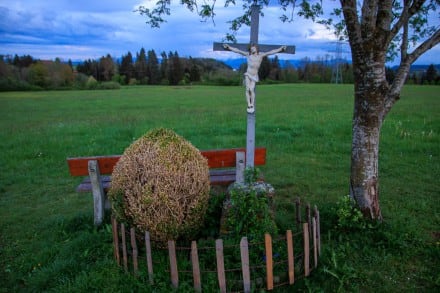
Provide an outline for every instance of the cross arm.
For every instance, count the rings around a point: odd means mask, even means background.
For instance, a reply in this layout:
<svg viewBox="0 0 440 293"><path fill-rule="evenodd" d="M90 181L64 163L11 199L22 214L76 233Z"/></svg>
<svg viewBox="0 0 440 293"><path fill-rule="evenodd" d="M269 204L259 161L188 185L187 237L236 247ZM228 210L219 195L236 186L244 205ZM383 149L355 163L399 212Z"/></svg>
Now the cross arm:
<svg viewBox="0 0 440 293"><path fill-rule="evenodd" d="M259 50L261 52L267 52L278 49L283 45L274 45L258 44ZM234 47L242 51L244 51L248 52L249 50L249 44L239 43L233 43L229 44L228 42L229 45ZM213 46L213 50L216 51L228 51L223 46L224 43L216 42L214 42ZM295 46L286 46L286 50L279 53L295 54Z"/></svg>

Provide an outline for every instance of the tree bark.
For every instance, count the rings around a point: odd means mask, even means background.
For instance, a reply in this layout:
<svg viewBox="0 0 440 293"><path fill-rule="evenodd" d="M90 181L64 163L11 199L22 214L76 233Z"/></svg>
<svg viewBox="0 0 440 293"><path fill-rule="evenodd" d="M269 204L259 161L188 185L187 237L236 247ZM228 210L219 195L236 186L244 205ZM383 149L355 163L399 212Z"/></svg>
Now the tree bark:
<svg viewBox="0 0 440 293"><path fill-rule="evenodd" d="M351 166L350 189L350 196L355 200L365 217L373 219L382 220L382 217L379 202L379 171L378 167L379 157L379 143L381 122L372 117L371 113L364 116L365 120L359 117L353 119L353 136L352 145Z"/></svg>
<svg viewBox="0 0 440 293"><path fill-rule="evenodd" d="M361 58L356 58L356 64L354 73L355 79L355 96L352 129L351 173L350 180L350 195L355 201L365 217L378 220L382 220L382 216L379 201L379 152L380 132L383 121L388 112L386 105L387 98L389 91L389 86L385 77L385 57L376 55L372 58L365 58L364 54Z"/></svg>

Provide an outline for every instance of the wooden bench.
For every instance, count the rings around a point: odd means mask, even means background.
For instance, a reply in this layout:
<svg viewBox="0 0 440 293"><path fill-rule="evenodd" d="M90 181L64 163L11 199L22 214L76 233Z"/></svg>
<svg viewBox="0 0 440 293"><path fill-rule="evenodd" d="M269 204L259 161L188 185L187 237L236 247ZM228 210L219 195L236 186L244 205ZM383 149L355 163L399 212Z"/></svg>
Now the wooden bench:
<svg viewBox="0 0 440 293"><path fill-rule="evenodd" d="M104 210L111 208L107 196L107 192L110 188L112 171L121 156L119 155L106 156L82 157L66 158L69 168L71 176L87 176L76 188L76 192L92 192L94 200L94 221L95 225L101 225L104 215ZM235 181L240 182L244 182L245 156L245 148L234 148L232 149L224 149L201 151L202 155L206 157L208 161L210 180L211 185L228 185ZM266 161L266 148L260 147L255 149L254 165L259 166L264 165Z"/></svg>

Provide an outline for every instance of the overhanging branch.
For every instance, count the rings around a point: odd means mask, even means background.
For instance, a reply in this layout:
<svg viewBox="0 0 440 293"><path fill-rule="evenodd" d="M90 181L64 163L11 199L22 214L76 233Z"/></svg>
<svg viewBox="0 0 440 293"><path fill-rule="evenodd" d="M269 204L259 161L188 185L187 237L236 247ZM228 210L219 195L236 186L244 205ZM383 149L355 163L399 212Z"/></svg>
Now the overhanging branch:
<svg viewBox="0 0 440 293"><path fill-rule="evenodd" d="M402 58L395 78L391 86L386 99L385 104L385 115L389 111L399 97L401 89L406 80L411 65L423 54L432 48L440 43L440 30L437 30L430 38L426 40L422 43L410 54L406 54L404 59Z"/></svg>
<svg viewBox="0 0 440 293"><path fill-rule="evenodd" d="M420 44L412 53L407 55L408 60L411 64L415 62L419 57L427 51L440 43L440 29L438 29L432 36Z"/></svg>

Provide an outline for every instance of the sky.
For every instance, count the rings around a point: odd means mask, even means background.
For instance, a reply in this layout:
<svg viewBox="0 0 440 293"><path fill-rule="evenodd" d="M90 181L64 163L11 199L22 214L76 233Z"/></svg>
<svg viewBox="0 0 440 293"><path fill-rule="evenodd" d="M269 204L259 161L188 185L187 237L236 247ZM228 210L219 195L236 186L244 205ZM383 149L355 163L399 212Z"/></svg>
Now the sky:
<svg viewBox="0 0 440 293"><path fill-rule="evenodd" d="M108 54L116 58L120 57L130 51L133 55L143 47L147 51L153 49L158 56L163 52L177 51L181 57L203 57L221 59L238 58L233 52L213 52L212 42L222 42L229 28L228 21L242 14L242 8L239 1L237 6L224 8L221 0L217 0L214 21L202 22L199 16L178 4L181 1L173 1L171 15L167 17L167 22L159 28L151 28L145 23L146 19L135 11L140 4L150 8L155 1L146 0L16 0L0 0L0 55L30 55L37 59L51 60L56 59L77 61L89 59L97 59ZM292 23L282 23L279 18L281 14L280 8L275 5L264 9L264 17L260 17L259 34L259 43L297 46L295 55L280 54L279 59L300 59L308 57L314 61L317 57L330 59L335 55L336 44L334 35L319 24L298 18ZM437 46L417 60L416 64L440 64L440 46ZM249 43L249 28L241 28L237 35L237 42ZM348 44L342 44L342 58L351 59ZM324 1L324 4L335 5L335 1Z"/></svg>

